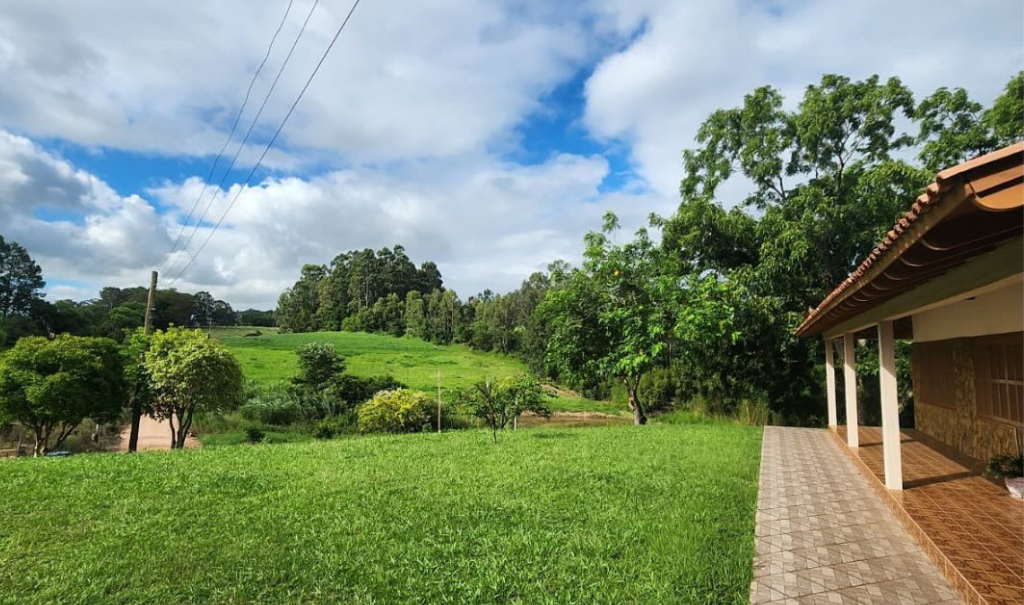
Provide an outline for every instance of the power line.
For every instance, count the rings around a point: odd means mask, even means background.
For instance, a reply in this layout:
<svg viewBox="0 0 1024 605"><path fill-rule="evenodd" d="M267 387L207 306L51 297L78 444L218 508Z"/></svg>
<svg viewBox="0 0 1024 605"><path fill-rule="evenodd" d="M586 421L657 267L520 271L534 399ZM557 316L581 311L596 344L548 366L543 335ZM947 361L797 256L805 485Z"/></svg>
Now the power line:
<svg viewBox="0 0 1024 605"><path fill-rule="evenodd" d="M197 233L199 228L218 196L223 186L254 129L258 121L292 56L297 45L304 33L315 9L318 5L319 0L314 1L300 29L267 92L257 112L249 126L232 159L219 182L217 187L194 226L182 250L186 250ZM177 262L176 261L168 268L168 272L172 271Z"/></svg>
<svg viewBox="0 0 1024 605"><path fill-rule="evenodd" d="M306 82L256 163L220 218L196 252L182 270L176 274L171 283L175 283L193 263L205 247L237 201L242 192L248 185L252 178L276 140L329 54L361 0L355 0L352 6L316 65Z"/></svg>
<svg viewBox="0 0 1024 605"><path fill-rule="evenodd" d="M228 135L221 149L215 158L207 178L204 182L203 187L196 199L161 267L162 269L176 249L201 199L204 195L213 176L217 165L235 132L259 75L266 64L270 56L275 43L290 13L294 0L289 0L284 14L271 39L266 52L251 80Z"/></svg>

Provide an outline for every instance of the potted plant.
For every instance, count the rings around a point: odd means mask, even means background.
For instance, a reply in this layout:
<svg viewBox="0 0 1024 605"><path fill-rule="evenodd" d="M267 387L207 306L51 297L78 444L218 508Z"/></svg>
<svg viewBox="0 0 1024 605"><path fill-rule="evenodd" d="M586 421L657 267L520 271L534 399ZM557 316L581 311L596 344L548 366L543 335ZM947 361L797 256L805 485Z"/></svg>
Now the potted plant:
<svg viewBox="0 0 1024 605"><path fill-rule="evenodd" d="M996 479L1000 478L1004 479L1005 484L1012 497L1020 499L1024 496L1024 456L1020 455L1007 454L995 456L990 459L987 467L986 474L991 477Z"/></svg>

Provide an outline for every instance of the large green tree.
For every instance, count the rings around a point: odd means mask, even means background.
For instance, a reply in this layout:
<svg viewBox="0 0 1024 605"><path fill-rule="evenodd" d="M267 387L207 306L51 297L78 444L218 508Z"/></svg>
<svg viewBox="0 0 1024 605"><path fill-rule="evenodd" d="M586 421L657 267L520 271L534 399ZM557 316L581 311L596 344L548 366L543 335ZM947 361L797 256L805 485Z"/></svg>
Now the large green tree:
<svg viewBox="0 0 1024 605"><path fill-rule="evenodd" d="M123 364L117 344L108 339L61 335L52 340L41 337L24 337L0 358L0 417L18 421L33 431L35 437L34 454L38 456L52 447L59 447L86 417L101 423L113 421L119 414L123 399Z"/></svg>
<svg viewBox="0 0 1024 605"><path fill-rule="evenodd" d="M680 208L664 225L663 249L683 275L713 275L729 288L729 304L733 309L733 326L719 331L705 358L694 357L681 365L686 377L705 376L706 380L691 385L691 391L706 391L717 400L734 402L747 397L766 398L780 414L805 417L819 413L823 399L819 340L797 340L792 333L806 309L813 306L863 260L873 246L940 169L1021 138L1020 113L1012 110L1020 104L1021 75L1015 76L991 109L986 110L961 91L941 89L916 106L909 90L895 77L885 82L874 76L858 82L838 75L825 75L818 84L808 86L796 107L788 110L780 91L764 86L747 95L739 107L714 111L698 130L697 147L685 151ZM725 198L721 184L736 178L747 185L746 194ZM920 130L912 135L899 130L901 123ZM923 166L907 160L916 148ZM712 385L715 373L728 378Z"/></svg>

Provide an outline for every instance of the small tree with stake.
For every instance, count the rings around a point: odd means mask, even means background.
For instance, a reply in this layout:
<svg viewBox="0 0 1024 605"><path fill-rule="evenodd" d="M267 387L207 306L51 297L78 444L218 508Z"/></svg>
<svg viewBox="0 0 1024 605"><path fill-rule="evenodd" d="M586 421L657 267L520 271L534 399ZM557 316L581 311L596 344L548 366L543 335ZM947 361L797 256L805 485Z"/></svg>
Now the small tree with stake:
<svg viewBox="0 0 1024 605"><path fill-rule="evenodd" d="M144 365L152 380L153 398L152 407L155 417L169 421L172 434L172 449L182 448L196 412L217 412L233 409L240 404L244 392L241 367L233 355L217 341L209 339L199 331L173 327L164 332L157 332L152 335L149 349L146 353Z"/></svg>
<svg viewBox="0 0 1024 605"><path fill-rule="evenodd" d="M550 409L545 405L542 387L535 378L525 375L520 376L505 378L496 382L482 381L475 384L473 388L462 395L463 403L473 415L483 420L491 428L494 442L497 445L497 433L526 411L545 417L551 416Z"/></svg>

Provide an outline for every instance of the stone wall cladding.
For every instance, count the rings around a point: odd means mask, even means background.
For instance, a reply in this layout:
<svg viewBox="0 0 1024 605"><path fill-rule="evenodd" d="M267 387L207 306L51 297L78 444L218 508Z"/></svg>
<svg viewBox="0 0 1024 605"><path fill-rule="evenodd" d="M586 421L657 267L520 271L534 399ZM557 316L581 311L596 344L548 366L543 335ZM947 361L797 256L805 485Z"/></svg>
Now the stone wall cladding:
<svg viewBox="0 0 1024 605"><path fill-rule="evenodd" d="M950 408L918 401L914 402L915 429L981 462L985 462L994 455L1019 452L1024 434L1022 427L978 415L974 361L974 347L971 338L961 338L941 342L951 347L955 377L955 389L954 406ZM915 392L919 391L919 382L930 369L923 366L920 356L915 356L912 351L911 361ZM915 347L926 346L932 343L918 343Z"/></svg>

